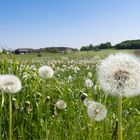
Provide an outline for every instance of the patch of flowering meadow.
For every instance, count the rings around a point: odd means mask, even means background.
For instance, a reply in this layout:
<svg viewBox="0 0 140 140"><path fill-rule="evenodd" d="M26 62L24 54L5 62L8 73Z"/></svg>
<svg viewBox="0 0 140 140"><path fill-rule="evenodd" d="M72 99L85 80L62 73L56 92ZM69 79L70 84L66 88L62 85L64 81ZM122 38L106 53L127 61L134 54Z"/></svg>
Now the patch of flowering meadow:
<svg viewBox="0 0 140 140"><path fill-rule="evenodd" d="M70 59L66 57L62 57L61 59L53 60L48 60L44 57L32 59L31 61L27 61L9 60L11 61L6 60L1 62L0 65L1 66L0 73L1 75L8 74L14 74L18 76L21 80L22 84L22 88L18 94L13 94L12 102L13 106L13 128L13 139L55 139L59 140L64 139L86 139L90 140L92 136L93 137L98 140L106 139L109 140L115 139L117 136L117 129L116 131L117 124L116 109L117 103L114 97L109 96L103 92L97 79L97 69L102 59L96 55L96 57L86 58L82 58ZM125 140L131 138L133 133L133 138L131 139L136 139L139 134L139 123L140 121L139 98L135 98L131 99L124 99L123 102L125 103L123 113L124 118L123 121L125 128L126 133L124 133ZM1 96L1 101L2 115L1 117L2 135L1 135L3 139L7 139L8 132L7 115L7 111L8 101L6 96Z"/></svg>

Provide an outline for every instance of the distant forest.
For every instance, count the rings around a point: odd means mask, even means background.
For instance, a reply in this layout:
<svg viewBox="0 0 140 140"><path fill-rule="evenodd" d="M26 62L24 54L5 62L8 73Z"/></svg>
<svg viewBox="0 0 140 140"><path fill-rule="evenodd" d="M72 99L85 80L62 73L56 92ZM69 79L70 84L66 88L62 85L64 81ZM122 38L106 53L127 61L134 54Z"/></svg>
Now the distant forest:
<svg viewBox="0 0 140 140"><path fill-rule="evenodd" d="M80 51L84 51L93 50L97 51L101 49L108 49L112 48L117 49L140 49L140 40L126 40L128 41L124 41L120 43L113 46L112 46L110 42L102 43L98 45L93 45L91 44L87 46L82 46L80 50Z"/></svg>

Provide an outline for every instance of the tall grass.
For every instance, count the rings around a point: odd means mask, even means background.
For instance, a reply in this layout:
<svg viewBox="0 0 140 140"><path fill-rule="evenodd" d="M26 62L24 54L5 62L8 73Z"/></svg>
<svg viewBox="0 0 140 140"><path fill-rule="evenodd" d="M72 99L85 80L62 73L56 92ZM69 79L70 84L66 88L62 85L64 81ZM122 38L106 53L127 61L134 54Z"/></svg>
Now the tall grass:
<svg viewBox="0 0 140 140"><path fill-rule="evenodd" d="M118 110L117 101L114 97L107 96L100 88L95 88L95 85L98 85L96 74L97 66L100 61L100 57L84 58L79 57L75 59L69 58L63 58L55 60L49 60L45 58L36 60L34 59L30 61L20 61L14 58L10 61L6 58L0 61L0 74L14 74L18 76L22 81L23 88L19 93L12 96L12 109L13 123L12 125L13 139L38 139L42 140L46 139L51 140L92 140L90 139L99 140L114 140L118 137L117 130L118 123L117 116L118 116L117 111ZM140 97L135 97L133 98L123 98L122 123L123 138L127 140L139 140L140 134L140 108L139 104L140 100ZM100 122L92 122L87 115L86 108L80 98L80 91L87 93L89 99L93 99L105 105L108 110L107 118ZM6 95L1 94L0 99L1 103L0 106L1 116L0 120L1 135L2 139L8 139L8 107L9 103L8 98ZM51 66L55 71L55 76L51 79L44 80L39 77L37 72L38 68L45 64ZM67 103L67 108L64 110L57 110L57 115L55 115L54 108L56 102L61 99ZM94 84L93 88L86 88L84 84L88 71L92 72L93 76L91 79ZM70 74L73 77L73 81L69 83L67 79ZM81 70L75 70L75 67L77 67ZM51 96L48 101L47 96Z"/></svg>

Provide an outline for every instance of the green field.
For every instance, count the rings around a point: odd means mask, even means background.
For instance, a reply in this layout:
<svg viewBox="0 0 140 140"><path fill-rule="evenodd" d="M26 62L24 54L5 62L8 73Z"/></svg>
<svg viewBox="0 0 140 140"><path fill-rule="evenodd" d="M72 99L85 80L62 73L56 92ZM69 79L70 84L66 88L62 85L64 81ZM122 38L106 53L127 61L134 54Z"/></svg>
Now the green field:
<svg viewBox="0 0 140 140"><path fill-rule="evenodd" d="M133 54L134 50L102 50L95 52L96 51L80 52L72 52L64 54L41 53L41 57L36 53L32 54L14 55L8 55L0 54L0 74L13 74L17 76L21 79L22 83L22 88L20 92L12 95L12 136L13 140L117 140L117 102L118 104L117 98L109 96L101 90L97 78L97 67L101 60L103 58L109 54L119 52L127 52ZM140 95L139 97L127 98L123 97L123 111L122 115L123 119L122 121L123 129L123 140L140 140ZM86 108L84 104L81 100L81 91L88 95L87 99L92 100L99 102L104 105L107 109L107 116L104 120L100 121L91 121L88 116ZM9 106L8 94L2 93L1 91L0 100L0 139L4 140L8 139L9 131L9 111L8 104ZM53 77L49 79L42 79L38 74L39 66L47 65L52 67L55 72ZM66 101L67 106L64 110L60 110L55 108L56 102L60 100ZM93 86L89 88L85 86L85 81L88 77L87 76L88 72L92 72L92 77L88 78L93 81ZM72 81L68 81L68 76L72 76Z"/></svg>
<svg viewBox="0 0 140 140"><path fill-rule="evenodd" d="M86 58L88 57L99 56L103 57L108 55L108 54L120 52L124 53L122 52L132 53L135 51L133 50L125 50L127 49L123 50L107 49L103 50L97 51L80 51L76 52L62 53L50 53L44 52L40 53L43 58L51 60L52 59L59 59L65 57L73 59L76 58L81 58L86 57ZM38 58L38 53L32 53L30 54L14 55L16 58L16 59L20 60L24 59L22 60L30 60L36 58ZM0 55L0 59L7 58L11 59L11 55ZM40 60L40 57L39 58Z"/></svg>

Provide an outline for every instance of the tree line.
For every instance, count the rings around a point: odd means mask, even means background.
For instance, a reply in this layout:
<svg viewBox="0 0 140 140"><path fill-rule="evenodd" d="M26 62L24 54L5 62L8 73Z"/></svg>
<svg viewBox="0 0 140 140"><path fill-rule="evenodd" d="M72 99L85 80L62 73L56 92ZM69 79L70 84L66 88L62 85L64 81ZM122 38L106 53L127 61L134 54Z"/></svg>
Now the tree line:
<svg viewBox="0 0 140 140"><path fill-rule="evenodd" d="M86 46L82 46L80 50L81 51L95 50L96 51L103 49L108 49L112 48L117 49L140 49L140 40L128 40L124 41L115 45L111 45L111 43L110 42L102 43L98 45L96 45L90 44Z"/></svg>

